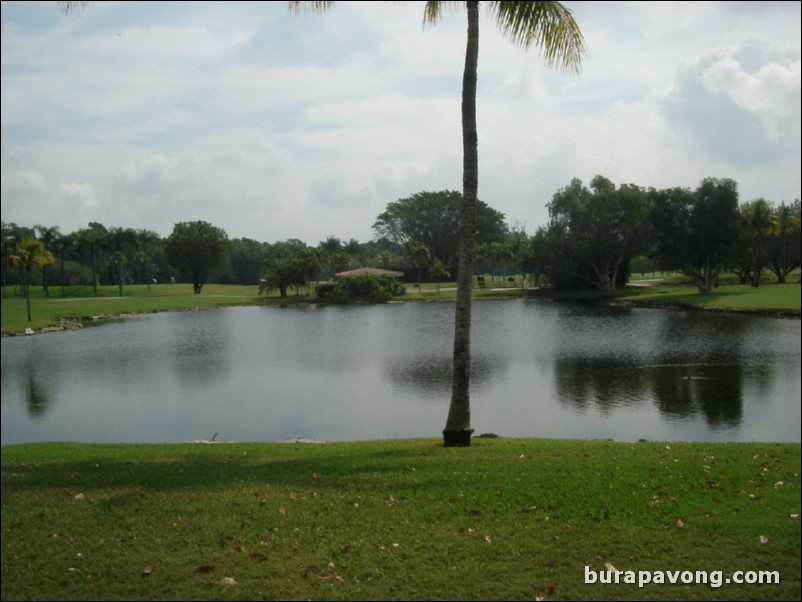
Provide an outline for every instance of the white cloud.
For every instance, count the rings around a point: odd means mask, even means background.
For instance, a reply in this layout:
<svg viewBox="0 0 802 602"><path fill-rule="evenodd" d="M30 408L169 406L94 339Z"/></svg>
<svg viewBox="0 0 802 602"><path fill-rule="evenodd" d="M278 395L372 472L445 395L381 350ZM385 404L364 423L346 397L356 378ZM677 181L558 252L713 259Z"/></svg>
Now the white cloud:
<svg viewBox="0 0 802 602"><path fill-rule="evenodd" d="M98 200L93 185L89 183L83 183L71 182L59 185L58 190L67 196L78 200L79 204L79 211L84 212L94 209L98 204Z"/></svg>
<svg viewBox="0 0 802 602"><path fill-rule="evenodd" d="M460 94L465 28L463 10L446 11L442 23L422 29L422 4L340 2L325 14L290 15L284 3L89 3L79 15L65 17L53 2L2 4L2 220L59 225L64 232L86 226L88 221L150 229L167 236L175 222L205 218L233 236L268 241L298 238L314 244L330 235L369 241L376 216L391 202L421 191L461 188ZM481 26L478 102L480 198L532 232L546 221L545 203L575 176L587 182L596 174L645 186L696 186L704 176L730 177L738 181L744 199L760 196L776 201L800 197L800 3L569 2L586 37L588 53L579 78L544 69L537 52L516 48L484 17Z"/></svg>

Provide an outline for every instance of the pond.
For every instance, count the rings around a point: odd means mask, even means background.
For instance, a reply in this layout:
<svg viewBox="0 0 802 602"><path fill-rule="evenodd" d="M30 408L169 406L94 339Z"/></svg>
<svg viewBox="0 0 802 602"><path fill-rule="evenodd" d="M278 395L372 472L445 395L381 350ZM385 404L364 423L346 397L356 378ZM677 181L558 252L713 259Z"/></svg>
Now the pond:
<svg viewBox="0 0 802 602"><path fill-rule="evenodd" d="M301 438L332 441L441 436L450 402L450 373L454 304L422 302L366 306L237 307L125 317L83 330L2 339L2 445L44 441L115 442L180 442L190 440L271 441ZM800 442L800 320L692 311L594 306L535 300L487 300L474 302L472 412L475 435L490 432L509 437Z"/></svg>

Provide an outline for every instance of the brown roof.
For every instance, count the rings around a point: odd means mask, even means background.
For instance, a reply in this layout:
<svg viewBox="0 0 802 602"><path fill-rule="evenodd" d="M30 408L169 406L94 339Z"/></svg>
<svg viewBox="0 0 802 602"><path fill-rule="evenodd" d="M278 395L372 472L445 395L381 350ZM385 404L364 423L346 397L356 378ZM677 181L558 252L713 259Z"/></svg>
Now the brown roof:
<svg viewBox="0 0 802 602"><path fill-rule="evenodd" d="M353 270L337 273L336 276L341 277L354 277L364 275L370 275L379 276L383 275L395 277L402 277L404 272L368 267L364 267Z"/></svg>

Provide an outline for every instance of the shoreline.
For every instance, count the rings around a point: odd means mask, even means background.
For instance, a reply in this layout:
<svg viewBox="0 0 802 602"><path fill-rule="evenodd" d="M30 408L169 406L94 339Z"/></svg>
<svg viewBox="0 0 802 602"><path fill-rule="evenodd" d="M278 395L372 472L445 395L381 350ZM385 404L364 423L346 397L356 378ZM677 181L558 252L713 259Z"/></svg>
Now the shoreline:
<svg viewBox="0 0 802 602"><path fill-rule="evenodd" d="M606 299L601 297L596 299L588 299L587 301L601 302L612 307L637 307L651 309L667 309L701 311L729 314L753 315L780 318L802 318L802 310L795 309L745 308L731 308L713 307L681 301L675 301L658 299L640 300L636 298L612 298ZM0 337L18 337L82 329L87 325L131 316L182 311L193 311L226 307L251 307L253 303L231 304L208 306L195 306L136 312L125 312L93 315L80 318L56 318L57 324L38 329L26 328L22 331L1 333ZM557 294L551 295L545 294L534 296L526 293L544 289L518 289L523 293L519 296L509 296L505 295L474 297L475 301L491 300L544 299L559 301L586 301L579 299L571 299ZM391 299L387 304L430 302L455 302L455 298L413 298L411 299ZM295 305L331 305L323 302L300 300L277 303L266 303L260 306L270 307L274 306L279 308ZM498 291L510 290L502 288Z"/></svg>

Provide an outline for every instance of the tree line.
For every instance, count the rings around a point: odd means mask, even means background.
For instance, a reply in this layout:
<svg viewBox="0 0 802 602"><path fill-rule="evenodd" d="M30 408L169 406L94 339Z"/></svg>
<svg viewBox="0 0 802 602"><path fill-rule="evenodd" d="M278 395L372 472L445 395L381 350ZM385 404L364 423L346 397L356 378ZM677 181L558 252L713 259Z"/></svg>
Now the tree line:
<svg viewBox="0 0 802 602"><path fill-rule="evenodd" d="M604 176L596 176L587 187L577 178L556 193L549 204L549 222L531 238L521 268L559 288L593 287L603 292L613 292L628 280L633 259L647 258L659 270L680 272L692 278L700 293L710 293L722 272L738 273L741 282L759 286L764 270L770 270L780 283L784 283L788 274L800 266L800 202L774 204L762 198L740 204L736 181L729 179L705 178L695 190L678 187L666 189L645 188L630 184L616 186Z"/></svg>
<svg viewBox="0 0 802 602"><path fill-rule="evenodd" d="M587 186L576 178L555 193L548 204L549 222L530 237L521 226L509 227L503 214L481 201L477 202L477 273L506 278L508 274L524 275L533 283L561 288L592 288L611 293L627 282L635 261L660 270L681 272L691 276L701 292L709 292L722 271L737 273L742 282L758 286L767 270L781 282L800 265L800 202L774 204L762 198L740 204L736 182L726 179L705 178L695 190L685 188L653 189L630 184L614 185L609 179L598 175ZM331 236L313 246L295 238L268 244L247 238L229 239L224 230L202 221L177 223L166 239L149 230L105 226L96 222L66 235L56 226L2 224L2 284L24 294L31 279L41 282L45 296L52 287L117 285L122 296L125 285L191 281L197 294L207 281L229 284L260 285L262 290L287 295L289 290L304 290L311 282L333 279L337 273L364 266L404 270L408 282L447 278L457 270L461 192L420 192L390 203L373 223L374 239L366 243Z"/></svg>

